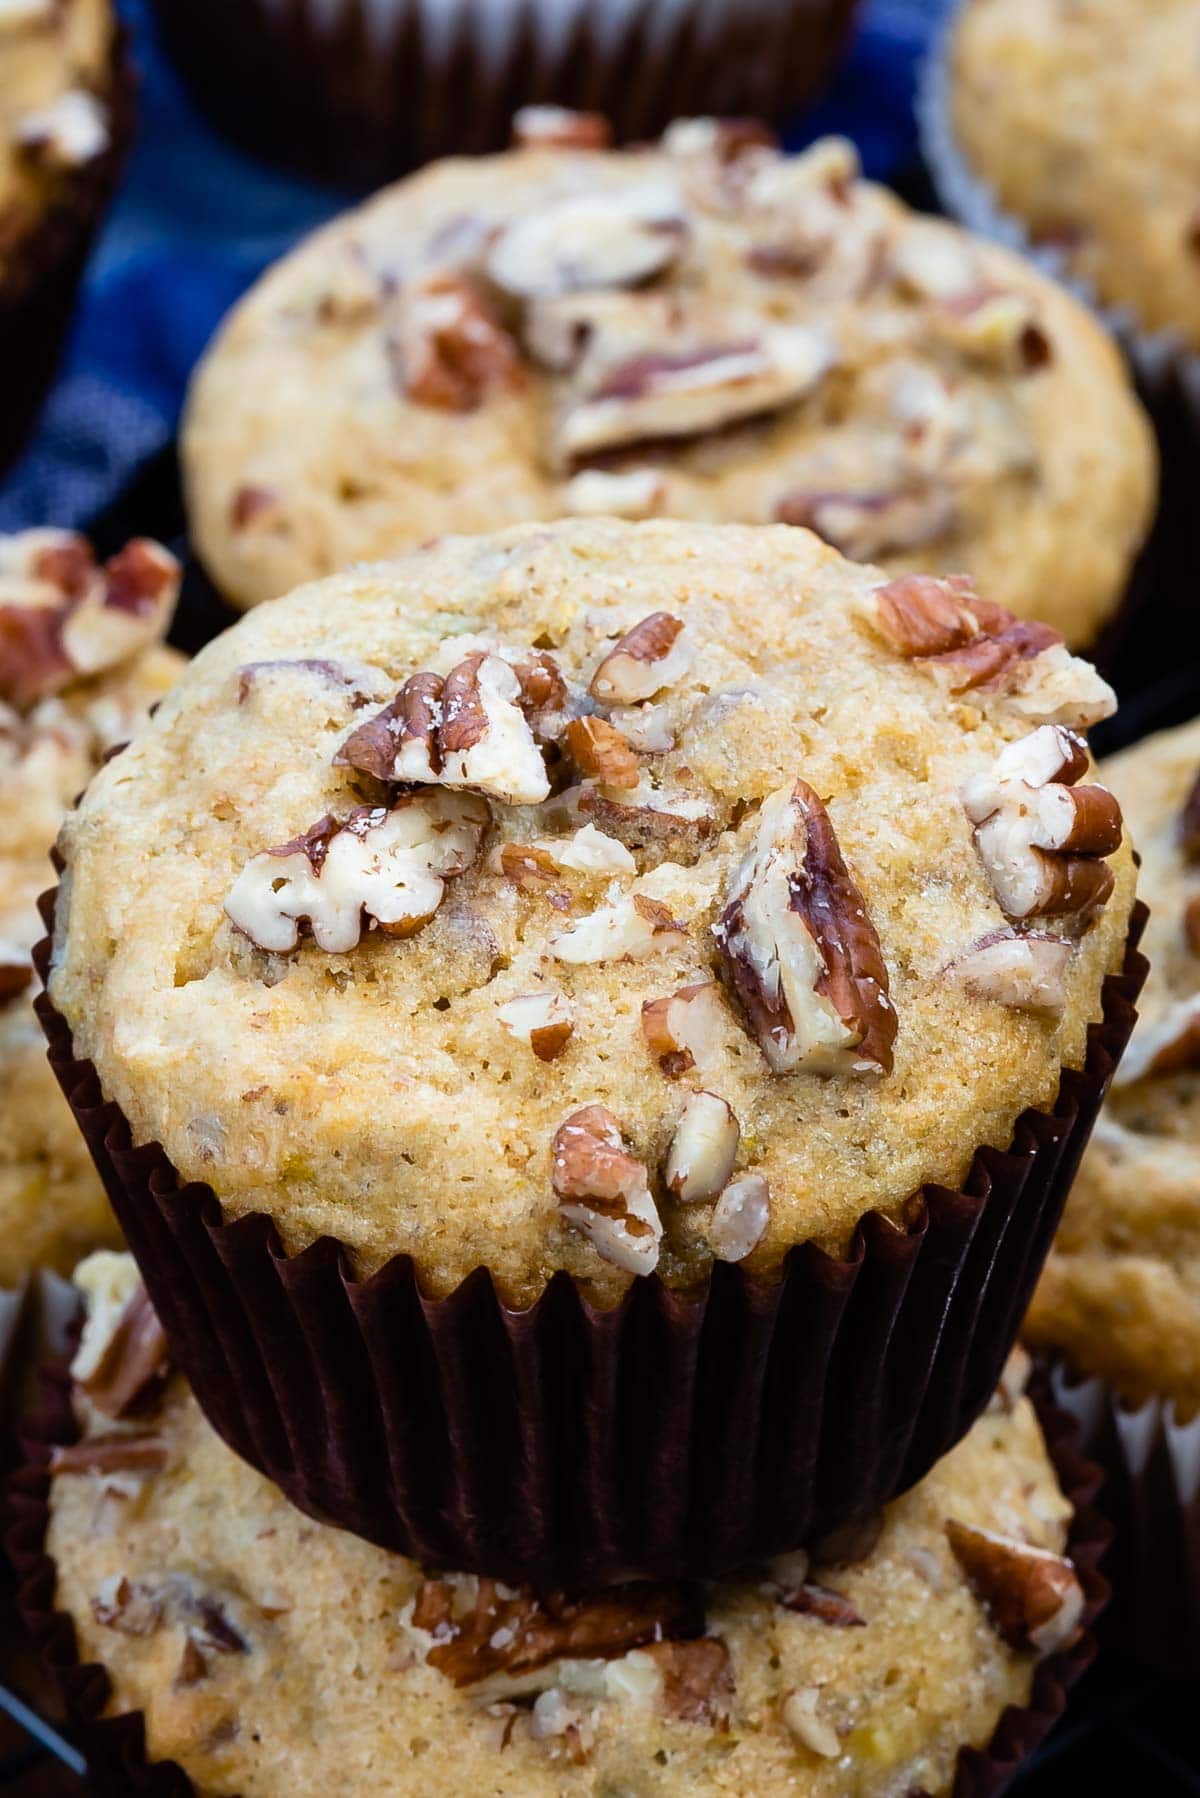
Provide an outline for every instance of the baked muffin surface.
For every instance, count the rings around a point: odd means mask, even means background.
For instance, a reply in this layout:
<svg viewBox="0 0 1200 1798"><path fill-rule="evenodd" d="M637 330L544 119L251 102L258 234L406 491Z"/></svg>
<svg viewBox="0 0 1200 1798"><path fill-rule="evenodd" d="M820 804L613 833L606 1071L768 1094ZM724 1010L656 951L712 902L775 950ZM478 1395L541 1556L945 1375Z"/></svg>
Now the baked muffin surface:
<svg viewBox="0 0 1200 1798"><path fill-rule="evenodd" d="M1066 726L1109 710L1112 693L1058 644L1010 660L1026 628L997 621L941 660L915 657L888 586L802 532L595 521L448 541L399 563L357 570L257 611L204 651L136 744L103 771L68 824L51 993L139 1141L159 1140L182 1177L211 1183L228 1215L269 1210L290 1252L327 1232L346 1244L360 1273L411 1252L435 1291L486 1265L513 1298L531 1298L560 1266L610 1297L654 1265L672 1283L698 1278L718 1253L768 1269L798 1240L842 1250L868 1208L901 1221L923 1182L960 1180L980 1143L1006 1144L1022 1109L1053 1104L1063 1066L1081 1066L1105 975L1121 966L1134 874L1112 802L1086 781L1086 754ZM761 1225L738 1253L711 1205L732 1175L766 1183L733 1196ZM548 711L501 695L532 660L562 684ZM594 1215L621 1199L643 1216L618 1243ZM976 605L961 584L920 584L926 606ZM431 681L438 732L424 739L412 703ZM1005 664L991 685L971 686L979 653ZM1067 840L1074 850L1025 850L1030 834ZM474 706L475 742L454 735Z"/></svg>
<svg viewBox="0 0 1200 1798"><path fill-rule="evenodd" d="M851 146L833 139L794 159L725 124L685 120L659 146L624 154L537 143L504 156L438 163L320 231L270 272L232 314L194 379L182 443L193 535L216 581L235 603L248 606L357 560L404 552L434 535L572 514L810 525L854 559L882 562L890 571L968 569L991 596L1023 616L1044 615L1074 643L1088 643L1120 600L1154 502L1151 438L1114 349L1089 315L1023 263L943 222L918 217L859 176Z"/></svg>

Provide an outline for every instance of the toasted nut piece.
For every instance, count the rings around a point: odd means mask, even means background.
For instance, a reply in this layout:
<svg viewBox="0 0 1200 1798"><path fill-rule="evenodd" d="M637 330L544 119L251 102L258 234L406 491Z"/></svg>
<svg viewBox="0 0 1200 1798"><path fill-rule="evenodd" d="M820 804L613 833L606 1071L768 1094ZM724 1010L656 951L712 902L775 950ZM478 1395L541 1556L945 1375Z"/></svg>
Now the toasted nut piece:
<svg viewBox="0 0 1200 1798"><path fill-rule="evenodd" d="M576 966L615 960L640 960L649 955L681 946L687 939L687 925L673 917L668 907L661 901L641 892L625 895L585 916L568 931L552 937L549 944L551 954L559 960Z"/></svg>
<svg viewBox="0 0 1200 1798"><path fill-rule="evenodd" d="M778 522L810 528L845 555L862 561L929 544L947 536L956 523L957 509L949 489L928 484L867 492L791 489L776 504L775 517Z"/></svg>
<svg viewBox="0 0 1200 1798"><path fill-rule="evenodd" d="M843 1753L841 1739L833 1725L817 1713L822 1694L818 1687L799 1687L792 1691L784 1701L781 1711L781 1719L785 1727L794 1738L813 1753L823 1758L836 1759Z"/></svg>
<svg viewBox="0 0 1200 1798"><path fill-rule="evenodd" d="M401 314L395 341L404 393L417 404L448 411L463 412L476 409L489 393L518 388L524 377L518 346L492 312L480 290L464 276L441 272L425 276L404 290L400 298Z"/></svg>
<svg viewBox="0 0 1200 1798"><path fill-rule="evenodd" d="M1128 1048L1113 1077L1114 1086L1127 1086L1149 1076L1200 1066L1200 994L1172 1003L1162 1015L1154 1020L1140 1020Z"/></svg>
<svg viewBox="0 0 1200 1798"><path fill-rule="evenodd" d="M647 468L623 470L584 469L574 475L563 487L564 510L573 516L616 516L628 519L642 519L654 516L665 503L667 487L663 474L658 470Z"/></svg>
<svg viewBox="0 0 1200 1798"><path fill-rule="evenodd" d="M90 1601L92 1614L98 1624L135 1637L145 1637L153 1634L162 1626L165 1609L161 1592L145 1582L131 1581L124 1575L112 1575L104 1581Z"/></svg>
<svg viewBox="0 0 1200 1798"><path fill-rule="evenodd" d="M549 857L554 866L587 874L612 874L637 873L637 864L627 848L615 838L604 833L590 823L569 835L541 840L530 847Z"/></svg>
<svg viewBox="0 0 1200 1798"><path fill-rule="evenodd" d="M510 841L502 844L498 851L498 863L503 876L523 890L530 892L543 890L557 878L559 864L549 845L524 844Z"/></svg>
<svg viewBox="0 0 1200 1798"><path fill-rule="evenodd" d="M657 1056L664 1073L674 1077L710 1060L723 1030L724 1007L719 986L714 981L688 985L672 994L643 1002L641 1017L643 1033L650 1051Z"/></svg>
<svg viewBox="0 0 1200 1798"><path fill-rule="evenodd" d="M307 927L321 950L344 954L360 942L364 917L374 920L387 935L411 936L431 919L440 904L446 880L462 873L476 858L489 815L486 803L472 796L432 791L401 796L391 809L362 807L341 824L327 817L302 838L251 857L231 889L224 906L232 924L265 951L287 954L297 947L302 927Z"/></svg>
<svg viewBox="0 0 1200 1798"><path fill-rule="evenodd" d="M147 1396L159 1388L171 1365L166 1337L144 1287L139 1283L93 1369L78 1383L94 1409L113 1419L125 1418L143 1408Z"/></svg>
<svg viewBox="0 0 1200 1798"><path fill-rule="evenodd" d="M782 1606L799 1614L811 1616L833 1627L865 1627L865 1621L851 1601L841 1593L817 1583L805 1580L797 1584L781 1584L776 1586L774 1596Z"/></svg>
<svg viewBox="0 0 1200 1798"><path fill-rule="evenodd" d="M600 703L626 705L651 699L666 687L674 685L688 673L695 654L681 620L669 613L659 611L648 616L622 635L597 666L590 683L589 691Z"/></svg>
<svg viewBox="0 0 1200 1798"><path fill-rule="evenodd" d="M970 1585L1002 1639L1016 1650L1031 1650L1042 1656L1060 1651L1079 1637L1084 1607L1084 1594L1072 1562L1058 1554L950 1519L945 1528L952 1549Z"/></svg>
<svg viewBox="0 0 1200 1798"><path fill-rule="evenodd" d="M747 117L700 117L674 119L661 137L661 148L668 154L688 162L710 155L723 163L733 162L748 152L778 151L780 141L777 134L762 121Z"/></svg>
<svg viewBox="0 0 1200 1798"><path fill-rule="evenodd" d="M1032 1358L1019 1342L1011 1351L1002 1371L996 1391L987 1409L1010 1415L1026 1390L1032 1371Z"/></svg>
<svg viewBox="0 0 1200 1798"><path fill-rule="evenodd" d="M847 868L824 805L806 782L797 781L792 789L780 789L764 803L754 844L732 879L721 918L713 928L732 987L773 1071L780 1073L805 1068L816 1073L890 1071L897 1019L888 995L888 977L879 942L862 897Z"/></svg>
<svg viewBox="0 0 1200 1798"><path fill-rule="evenodd" d="M1073 944L1063 939L1037 934L1020 935L1010 930L987 934L953 959L943 971L971 994L1011 1007L1051 1018L1061 1016L1065 1005L1065 974L1073 952Z"/></svg>
<svg viewBox="0 0 1200 1798"><path fill-rule="evenodd" d="M514 220L500 234L487 258L487 275L498 288L517 299L550 297L588 290L639 285L673 264L686 241L689 227L682 195L674 180L650 180L620 190L570 195Z"/></svg>
<svg viewBox="0 0 1200 1798"><path fill-rule="evenodd" d="M1035 304L1029 296L983 286L948 299L934 308L929 318L937 333L970 359L1016 373L1030 373L1049 365L1054 355L1052 342L1038 317Z"/></svg>
<svg viewBox="0 0 1200 1798"><path fill-rule="evenodd" d="M676 739L669 704L645 702L639 705L627 706L614 706L610 711L610 719L621 731L636 751L649 755L664 755L675 746Z"/></svg>
<svg viewBox="0 0 1200 1798"><path fill-rule="evenodd" d="M441 717L442 677L423 671L408 678L390 704L351 732L333 758L334 765L355 767L383 781L436 782L443 764L437 733Z"/></svg>
<svg viewBox="0 0 1200 1798"><path fill-rule="evenodd" d="M644 1652L655 1663L662 1681L662 1710L669 1718L692 1723L720 1723L728 1717L729 1701L735 1689L731 1660L727 1646L720 1637L705 1636L693 1640L656 1642L647 1645Z"/></svg>
<svg viewBox="0 0 1200 1798"><path fill-rule="evenodd" d="M1180 814L1179 827L1179 839L1182 852L1188 860L1200 859L1200 772L1199 770Z"/></svg>
<svg viewBox="0 0 1200 1798"><path fill-rule="evenodd" d="M697 859L717 829L717 817L706 798L661 788L643 772L635 788L622 791L585 786L577 790L576 803L581 815L597 818L611 835L643 856L643 867L669 860L688 865Z"/></svg>
<svg viewBox="0 0 1200 1798"><path fill-rule="evenodd" d="M666 1185L682 1203L691 1203L716 1198L726 1186L732 1174L740 1140L740 1125L728 1102L712 1092L701 1090L689 1094L671 1142L664 1172Z"/></svg>
<svg viewBox="0 0 1200 1798"><path fill-rule="evenodd" d="M591 1105L572 1114L559 1128L552 1144L552 1183L563 1216L588 1239L605 1259L633 1274L647 1275L657 1266L662 1232L661 1221L649 1190L646 1166L627 1151L616 1118L602 1105Z"/></svg>
<svg viewBox="0 0 1200 1798"><path fill-rule="evenodd" d="M560 993L551 991L517 997L500 1006L498 1016L503 1027L528 1042L535 1056L545 1062L552 1061L563 1053L574 1031L574 1016L570 1002Z"/></svg>
<svg viewBox="0 0 1200 1798"><path fill-rule="evenodd" d="M626 739L616 727L603 718L589 716L571 720L562 735L566 751L584 776L596 778L605 784L622 789L635 789L639 784L639 768L637 759Z"/></svg>
<svg viewBox="0 0 1200 1798"><path fill-rule="evenodd" d="M973 246L943 221L909 219L906 229L898 234L890 255L891 272L894 278L911 293L919 298L945 302L976 294L981 286L981 264Z"/></svg>
<svg viewBox="0 0 1200 1798"><path fill-rule="evenodd" d="M746 1258L759 1243L769 1224L770 1214L769 1186L765 1176L751 1172L730 1183L718 1198L709 1223L708 1233L710 1246L717 1259L729 1262L738 1262Z"/></svg>
<svg viewBox="0 0 1200 1798"><path fill-rule="evenodd" d="M512 134L514 146L520 148L605 149L611 142L612 135L610 123L603 114L573 110L554 105L529 105L519 109L513 117Z"/></svg>
<svg viewBox="0 0 1200 1798"><path fill-rule="evenodd" d="M58 1445L52 1450L49 1470L53 1476L66 1475L133 1473L150 1475L161 1471L168 1465L169 1449L164 1437L145 1433L133 1433L127 1431L107 1436L92 1436L70 1445Z"/></svg>

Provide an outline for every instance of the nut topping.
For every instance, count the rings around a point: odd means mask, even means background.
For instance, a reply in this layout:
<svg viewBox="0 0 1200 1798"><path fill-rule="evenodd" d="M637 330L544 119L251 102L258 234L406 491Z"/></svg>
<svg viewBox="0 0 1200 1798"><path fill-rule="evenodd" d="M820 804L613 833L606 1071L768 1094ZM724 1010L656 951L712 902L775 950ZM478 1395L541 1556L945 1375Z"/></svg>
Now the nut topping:
<svg viewBox="0 0 1200 1798"><path fill-rule="evenodd" d="M446 411L463 412L475 410L489 393L517 388L524 378L518 346L497 320L477 286L462 276L442 272L425 276L401 296L402 311L395 342L404 392L414 403Z"/></svg>
<svg viewBox="0 0 1200 1798"><path fill-rule="evenodd" d="M169 1456L167 1442L161 1437L149 1433L123 1433L113 1435L88 1437L74 1444L56 1446L51 1453L50 1470L53 1475L81 1475L94 1472L104 1474L127 1472L146 1474L161 1472L166 1466Z"/></svg>
<svg viewBox="0 0 1200 1798"><path fill-rule="evenodd" d="M601 717L589 716L572 720L563 732L563 745L581 774L620 789L635 789L639 782L639 767L637 759L627 740L616 726Z"/></svg>
<svg viewBox="0 0 1200 1798"><path fill-rule="evenodd" d="M657 1056L663 1072L671 1077L677 1077L711 1058L722 1034L724 1007L719 986L713 981L686 986L673 994L643 1002L641 1016L642 1030L650 1052Z"/></svg>
<svg viewBox="0 0 1200 1798"><path fill-rule="evenodd" d="M957 521L954 499L947 488L926 484L879 491L827 491L791 490L776 504L775 517L778 522L812 529L826 542L854 560L866 561L908 549L923 547L948 535Z"/></svg>
<svg viewBox="0 0 1200 1798"><path fill-rule="evenodd" d="M1113 1083L1117 1086L1129 1086L1146 1077L1200 1066L1200 994L1170 1004L1162 1015L1152 1021L1145 1019L1139 1021L1128 1049L1118 1066Z"/></svg>
<svg viewBox="0 0 1200 1798"><path fill-rule="evenodd" d="M114 1575L104 1581L96 1594L91 1598L90 1607L96 1623L134 1637L144 1637L154 1634L162 1625L164 1614L163 1597L155 1588L145 1583L132 1581L121 1575Z"/></svg>
<svg viewBox="0 0 1200 1798"><path fill-rule="evenodd" d="M776 1601L786 1608L799 1614L811 1616L833 1627L859 1627L865 1625L865 1621L851 1601L844 1594L814 1582L804 1581L796 1584L778 1585L773 1588Z"/></svg>
<svg viewBox="0 0 1200 1798"><path fill-rule="evenodd" d="M232 924L265 951L286 955L297 947L302 928L309 929L318 947L330 953L346 953L359 943L365 917L389 935L411 936L432 918L442 899L445 881L465 871L475 861L489 813L485 802L471 796L434 791L399 796L391 809L362 807L340 825L328 817L299 839L251 857L231 889L224 906Z"/></svg>
<svg viewBox="0 0 1200 1798"><path fill-rule="evenodd" d="M791 1692L782 1704L781 1719L785 1727L795 1739L814 1754L827 1759L836 1759L842 1754L842 1743L837 1731L829 1721L819 1715L821 1691L818 1687L799 1687Z"/></svg>
<svg viewBox="0 0 1200 1798"><path fill-rule="evenodd" d="M605 655L592 676L589 689L594 698L605 704L628 705L651 699L659 692L683 679L692 665L694 652L681 620L663 610L648 616L622 635Z"/></svg>
<svg viewBox="0 0 1200 1798"><path fill-rule="evenodd" d="M737 1263L746 1258L760 1242L769 1224L770 1206L768 1181L761 1174L749 1173L730 1183L720 1195L709 1222L708 1237L713 1254L720 1260Z"/></svg>
<svg viewBox="0 0 1200 1798"><path fill-rule="evenodd" d="M740 1126L732 1109L724 1098L701 1089L689 1095L671 1141L664 1172L666 1185L682 1203L692 1203L716 1198L731 1178L740 1140Z"/></svg>
<svg viewBox="0 0 1200 1798"><path fill-rule="evenodd" d="M949 963L944 972L974 996L1050 1018L1060 1017L1065 1005L1065 973L1073 952L1071 942L1050 936L1004 930L984 936Z"/></svg>
<svg viewBox="0 0 1200 1798"><path fill-rule="evenodd" d="M986 1610L997 1633L1011 1648L1049 1655L1069 1646L1079 1636L1084 1608L1083 1591L1071 1561L1055 1553L950 1519L945 1528L952 1549L975 1595Z"/></svg>
<svg viewBox="0 0 1200 1798"><path fill-rule="evenodd" d="M610 146L612 134L608 119L601 113L576 111L554 105L530 105L519 109L513 117L512 134L514 148L553 148L589 150L601 150Z"/></svg>
<svg viewBox="0 0 1200 1798"><path fill-rule="evenodd" d="M725 1642L719 1637L705 1636L690 1640L669 1640L651 1644L645 1651L655 1663L662 1679L662 1708L667 1716L683 1722L724 1724L728 1719L729 1701L735 1689L731 1659Z"/></svg>
<svg viewBox="0 0 1200 1798"><path fill-rule="evenodd" d="M110 1418L121 1419L135 1412L147 1396L159 1387L170 1366L166 1338L144 1286L139 1285L126 1306L95 1367L78 1383L94 1408Z"/></svg>
<svg viewBox="0 0 1200 1798"><path fill-rule="evenodd" d="M606 1260L636 1275L652 1274L658 1261L663 1226L649 1190L646 1166L627 1151L617 1120L603 1105L591 1105L572 1114L557 1130L552 1145L552 1182L562 1216L585 1236Z"/></svg>
<svg viewBox="0 0 1200 1798"><path fill-rule="evenodd" d="M583 469L572 477L563 488L563 504L566 512L575 516L617 516L631 520L653 517L664 505L667 491L665 479L659 471L650 468L626 470Z"/></svg>
<svg viewBox="0 0 1200 1798"><path fill-rule="evenodd" d="M977 847L1000 907L1014 923L1038 915L1058 915L1091 910L1106 902L1115 879L1105 860L1121 844L1122 818L1116 799L1103 787L1075 785L1088 766L1086 743L1063 726L1044 725L1030 735L1005 747L990 771L974 776L962 789L962 804L974 827Z"/></svg>
<svg viewBox="0 0 1200 1798"><path fill-rule="evenodd" d="M527 1041L535 1056L543 1062L552 1061L563 1053L574 1031L574 1019L571 1005L560 992L549 992L516 997L499 1007L498 1015L501 1025L515 1036Z"/></svg>
<svg viewBox="0 0 1200 1798"><path fill-rule="evenodd" d="M779 1074L803 1068L816 1073L890 1071L897 1019L888 997L888 977L877 937L860 892L847 869L824 804L803 780L790 790L780 789L764 803L754 844L733 877L722 916L713 928L729 980L771 1068Z"/></svg>
<svg viewBox="0 0 1200 1798"><path fill-rule="evenodd" d="M584 917L568 931L552 937L548 948L555 958L569 964L586 965L615 960L640 960L650 955L681 946L687 940L687 925L673 917L667 904L644 893L636 892L616 899Z"/></svg>
<svg viewBox="0 0 1200 1798"><path fill-rule="evenodd" d="M568 196L508 224L494 244L487 261L487 275L500 290L518 299L548 298L589 290L637 286L665 270L677 259L687 238L688 224L682 195L674 181L650 180L619 189Z"/></svg>

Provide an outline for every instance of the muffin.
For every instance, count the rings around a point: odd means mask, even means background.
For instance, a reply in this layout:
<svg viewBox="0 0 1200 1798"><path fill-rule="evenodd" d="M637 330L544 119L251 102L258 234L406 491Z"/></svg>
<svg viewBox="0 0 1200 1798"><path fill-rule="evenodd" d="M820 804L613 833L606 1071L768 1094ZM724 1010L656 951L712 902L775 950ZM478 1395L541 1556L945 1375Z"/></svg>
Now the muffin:
<svg viewBox="0 0 1200 1798"><path fill-rule="evenodd" d="M18 0L0 9L0 373L6 398L0 426L0 469L16 456L31 428L58 361L87 254L120 170L132 122L132 79L110 0Z"/></svg>
<svg viewBox="0 0 1200 1798"><path fill-rule="evenodd" d="M1200 721L1159 734L1103 764L1103 778L1121 800L1143 858L1142 887L1152 909L1146 942L1151 966L1137 1029L1084 1160L1026 1324L1029 1340L1064 1356L1081 1387L1069 1397L1085 1418L1093 1442L1109 1462L1126 1526L1118 1545L1127 1574L1118 1590L1146 1613L1142 1639L1161 1655L1200 1669L1200 1023Z"/></svg>
<svg viewBox="0 0 1200 1798"><path fill-rule="evenodd" d="M137 742L102 772L66 825L46 1018L56 1063L177 1353L217 1427L300 1503L380 1541L488 1572L736 1565L764 1537L784 1548L918 1477L961 1432L993 1388L1054 1224L1065 1180L1130 1021L1125 970L1134 870L1114 800L1089 781L1082 727L1112 708L1111 690L1046 627L1022 624L957 580L882 579L799 530L608 521L514 528L335 577L252 613L201 653Z"/></svg>
<svg viewBox="0 0 1200 1798"><path fill-rule="evenodd" d="M284 9L271 0L154 0L163 39L198 100L221 126L252 150L328 180L374 185L437 155L502 149L513 107L533 104L552 114L564 105L602 108L622 138L645 139L683 110L713 110L787 121L821 88L849 32L856 0L677 0L669 6L636 0L463 0L294 0Z"/></svg>
<svg viewBox="0 0 1200 1798"><path fill-rule="evenodd" d="M32 947L42 932L36 901L51 881L50 851L64 814L105 757L132 735L175 678L183 660L160 642L173 610L179 575L174 560L156 545L137 541L100 568L83 539L64 531L38 530L0 538L0 1006L0 1286L14 1286L39 1264L68 1272L88 1246L117 1239L117 1228L84 1143L47 1064L44 1037L33 1011Z"/></svg>
<svg viewBox="0 0 1200 1798"><path fill-rule="evenodd" d="M434 1573L304 1517L217 1438L179 1375L145 1399L140 1383L159 1371L141 1290L120 1310L133 1264L101 1256L79 1270L93 1302L75 1370L82 1436L50 1450L49 1493L39 1508L48 1565L31 1596L38 1635L47 1635L53 1610L74 1626L74 1656L94 1674L86 1743L101 1790L136 1791L172 1762L201 1794L347 1791L404 1794L475 1789L502 1794L800 1791L819 1795L954 1791L961 1747L986 1752L1002 1716L1008 1739L1027 1745L1035 1723L1027 1708L1069 1677L1097 1586L1088 1549L1015 1368L987 1414L926 1479L851 1541L789 1556L712 1587L625 1584L598 1594L540 1593L454 1572ZM135 1740L129 1713L145 1720L141 1764L117 1745ZM40 1546L28 1524L23 1569Z"/></svg>
<svg viewBox="0 0 1200 1798"><path fill-rule="evenodd" d="M659 145L622 154L594 149L570 119L550 133L525 125L522 145L499 159L443 162L320 230L268 274L232 314L194 377L181 444L193 540L220 589L243 608L357 560L406 551L436 534L574 514L808 525L848 555L898 573L968 570L990 597L1023 617L1043 617L1074 645L1090 643L1120 605L1153 508L1155 475L1150 433L1109 340L1074 301L1006 252L906 209L894 196L860 179L852 147L837 139L785 158L754 127L701 120L674 124Z"/></svg>
<svg viewBox="0 0 1200 1798"><path fill-rule="evenodd" d="M1127 307L1146 330L1171 329L1194 350L1200 350L1200 237L1196 174L1200 161L1200 3L1196 0L1057 0L963 0L949 45L951 119L956 138L971 169L992 189L1001 208L1023 222L1034 242L1051 244L1070 271L1086 280L1106 305Z"/></svg>

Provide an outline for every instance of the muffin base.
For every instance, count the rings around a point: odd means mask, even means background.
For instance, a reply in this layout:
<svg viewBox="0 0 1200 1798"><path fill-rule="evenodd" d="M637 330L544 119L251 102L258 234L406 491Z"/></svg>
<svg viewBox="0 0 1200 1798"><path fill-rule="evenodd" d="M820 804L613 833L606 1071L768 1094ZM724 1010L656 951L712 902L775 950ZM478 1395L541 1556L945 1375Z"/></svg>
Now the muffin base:
<svg viewBox="0 0 1200 1798"><path fill-rule="evenodd" d="M224 130L254 152L328 180L370 187L437 156L497 150L506 144L513 112L524 104L552 103L606 114L620 140L655 137L679 113L747 114L781 122L819 90L847 38L858 0L774 0L743 9L733 0L722 8L674 7L664 29L665 10L643 0L624 6L616 29L599 4L577 7L569 27L539 0L512 0L505 6L459 8L453 21L428 0L394 0L387 12L358 0L323 6L312 0L154 0L162 39L203 107Z"/></svg>
<svg viewBox="0 0 1200 1798"><path fill-rule="evenodd" d="M134 131L136 82L125 33L119 31L114 43L109 91L110 141L105 151L82 169L15 252L14 264L0 290L0 378L5 402L0 414L0 474L14 462L32 431L56 373L73 318L76 299L90 252L116 187Z"/></svg>
<svg viewBox="0 0 1200 1798"><path fill-rule="evenodd" d="M155 1798L192 1798L195 1787L177 1763L147 1761L144 1714L139 1711L104 1717L111 1693L110 1677L100 1664L81 1664L71 1617L55 1610L56 1567L44 1548L50 1518L48 1465L52 1448L78 1439L67 1374L61 1362L43 1373L47 1405L30 1426L27 1463L11 1481L6 1503L6 1546L18 1579L18 1603L27 1630L60 1689L89 1765L89 1788L101 1798L127 1798L136 1793ZM1035 1383L1032 1393L1051 1459L1074 1510L1066 1551L1075 1564L1085 1594L1084 1633L1073 1646L1038 1665L1029 1706L1005 1708L986 1751L964 1746L959 1753L952 1798L997 1798L1063 1713L1069 1690L1094 1659L1096 1645L1090 1632L1108 1600L1109 1586L1099 1569L1113 1532L1093 1503L1103 1475L1079 1453L1077 1421L1050 1401L1046 1387Z"/></svg>
<svg viewBox="0 0 1200 1798"><path fill-rule="evenodd" d="M1082 1448L1105 1470L1105 1510L1117 1529L1110 1569L1115 1598L1108 1621L1114 1637L1145 1660L1175 1675L1200 1675L1200 1414L1186 1424L1178 1422L1169 1403L1153 1399L1137 1407L1126 1406L1112 1387L1098 1378L1078 1376L1065 1362L1054 1361L1049 1373L1055 1403L1077 1420Z"/></svg>

